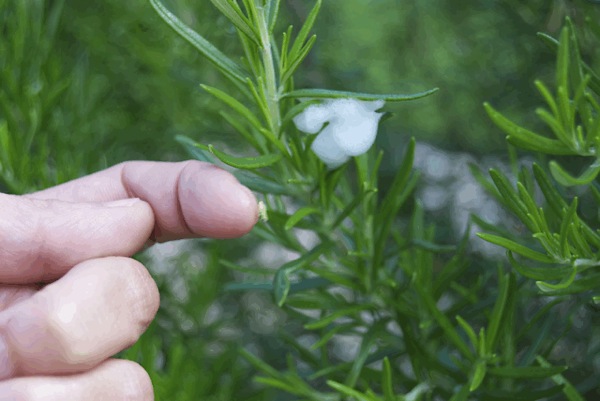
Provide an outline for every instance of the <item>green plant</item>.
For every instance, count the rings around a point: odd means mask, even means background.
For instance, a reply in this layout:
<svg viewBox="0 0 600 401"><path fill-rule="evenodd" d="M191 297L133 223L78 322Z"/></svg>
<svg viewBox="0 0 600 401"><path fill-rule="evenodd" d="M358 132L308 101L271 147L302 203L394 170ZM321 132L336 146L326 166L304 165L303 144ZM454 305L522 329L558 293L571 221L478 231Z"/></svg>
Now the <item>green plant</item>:
<svg viewBox="0 0 600 401"><path fill-rule="evenodd" d="M597 171L598 113L598 6L590 1L501 0L485 7L427 0L399 7L394 0L327 2L213 0L209 2L169 1L169 10L152 0L159 13L194 46L156 25L159 20L148 2L32 0L0 2L0 102L0 190L18 193L39 189L130 158L181 159L169 140L175 136L192 157L224 165L260 196L267 215L249 236L232 242L200 240L167 260L154 260L149 252L137 256L151 269L161 291L161 307L154 323L138 343L120 356L139 361L152 377L157 400L522 400L597 399L596 367L599 362L597 297L598 201ZM489 142L486 113L476 110L485 97L512 120L486 105L489 115L509 136L512 172L492 171L490 180L473 167L474 175L516 219L495 227L476 215L462 239L452 237L438 215L427 215L414 193L421 183L413 165L416 142L396 133L402 128L429 140L445 138L447 147L463 146L472 151ZM343 110L371 109L385 135L367 153L324 163L312 149L317 137L299 131L304 113L330 114L319 107L350 96L370 103L339 104ZM557 40L541 34L543 42L558 53L556 86L537 83L548 110L537 112L544 127L528 118L525 84L535 75L546 83L552 54L536 44L531 31L543 30L556 37L564 15L574 16ZM399 75L405 88L426 78L444 89L425 101L391 104L417 96L384 96L296 88L322 85L355 89L396 87ZM476 225L486 232L480 236L508 250L508 263L472 253L469 246ZM285 261L262 264L252 251L263 248L290 256ZM519 169L518 155L534 153L537 164ZM210 34L210 43L177 20ZM286 29L286 21L303 19L300 29ZM381 99L388 101L384 115L377 114ZM310 32L319 31L318 47ZM175 267L160 273L160 265Z"/></svg>
<svg viewBox="0 0 600 401"><path fill-rule="evenodd" d="M555 95L539 80L535 84L550 109L537 108L536 114L548 127L553 137L538 134L521 127L507 119L486 103L485 108L493 121L506 132L508 142L517 147L553 156L576 156L587 164L579 176L575 177L568 172L554 159L547 164L553 181L546 171L545 162L533 165L531 170L524 168L520 170L516 191L506 177L496 170L490 172L496 189L495 194L531 233L531 240L510 238L491 234L479 234L484 239L506 248L511 265L524 276L536 280L540 290L548 295L558 295L586 293L592 295L600 283L600 278L598 274L600 235L593 227L595 221L582 217L579 198L593 194L595 203L600 199L600 194L594 182L600 170L597 153L600 143L600 125L598 97L600 93L600 78L581 58L573 24L569 20L558 41L546 35L539 35L553 47L558 49ZM578 196L569 196L565 190L574 186L588 186L588 193L583 192ZM535 262L535 267L527 266L517 261L515 253ZM538 188L544 197L544 204L538 205L535 192ZM536 243L528 247L524 241Z"/></svg>
<svg viewBox="0 0 600 401"><path fill-rule="evenodd" d="M94 85L86 77L85 63L81 62L73 66L69 74L65 73L65 67L54 53L55 40L65 1L57 1L47 8L43 2L16 2L2 1L0 5L0 23L3 28L3 39L0 43L0 110L0 186L13 193L23 193L62 182L102 166L102 158L86 158L86 152L92 147L87 139L91 136L92 122L89 111L95 106ZM66 136L64 132L71 132L73 136Z"/></svg>
<svg viewBox="0 0 600 401"><path fill-rule="evenodd" d="M524 282L499 266L496 274L467 256L468 232L458 246L437 244L435 226L427 224L420 204L412 199L419 175L412 171L415 143L412 139L405 149L402 163L385 194L380 193L379 169L384 151L355 152L352 165L344 155L324 155L317 144L320 135L337 138L334 124L347 113L334 99L358 99L372 103L345 103L344 107L378 110L382 104L374 101L409 101L431 94L434 90L411 95L377 95L317 89L294 89L293 75L316 41L309 34L322 2L317 1L296 36L290 26L278 42L274 33L280 1L211 0L236 29L244 54L240 65L180 21L157 0L149 0L160 16L209 60L238 90L238 97L204 84L203 89L229 107L222 115L256 153L252 156L233 156L210 144L201 144L181 135L178 139L197 159L229 165L240 181L262 195L269 216L252 231L257 238L299 255L273 271L259 267L241 266L223 258L222 265L231 269L253 274L254 280L230 283L228 291L268 291L290 321L278 336L285 345L286 357L266 361L242 349L241 354L261 373L256 382L302 400L393 400L438 399L464 400L474 397L485 400L508 399L538 400L562 394L575 401L583 398L563 374L568 366L549 363L558 338L549 336L549 327L555 327L549 312L561 302L549 303L530 316L526 307L536 295ZM511 130L511 140L534 151L587 152L595 137L569 137L560 130L562 143L524 133L486 105L493 120ZM507 178L493 172L498 198L527 220L529 229L544 222L532 220L543 213L533 202L532 188L521 182L519 193L510 192ZM560 210L564 232L578 242L584 234L595 240L598 235L575 220L576 203ZM559 45L559 82L565 83L567 63L581 66L574 44L569 52L567 41L576 41L566 27ZM539 261L553 262L548 256L501 237L481 233L481 237ZM354 337L359 350L347 361L331 345L345 336ZM561 108L553 107L563 123L574 125L573 108L559 89ZM540 289L560 289L550 282L554 277L574 281L563 269L544 273ZM584 89L590 79L579 75L575 107L591 101ZM557 238L562 259L581 250ZM308 247L301 241L300 233L310 231L315 239ZM586 103L584 117L593 120L595 111ZM572 178L556 165L552 171L567 180ZM298 340L301 336L316 334L309 345ZM300 133L294 126L305 131L320 134L312 137ZM585 121L586 126L597 127L596 121ZM587 148L578 147L578 140L587 142ZM524 324L529 319L544 325ZM521 204L536 208L522 211ZM497 291L485 290L497 284ZM568 331L568 324L557 325ZM552 124L549 114L542 114Z"/></svg>

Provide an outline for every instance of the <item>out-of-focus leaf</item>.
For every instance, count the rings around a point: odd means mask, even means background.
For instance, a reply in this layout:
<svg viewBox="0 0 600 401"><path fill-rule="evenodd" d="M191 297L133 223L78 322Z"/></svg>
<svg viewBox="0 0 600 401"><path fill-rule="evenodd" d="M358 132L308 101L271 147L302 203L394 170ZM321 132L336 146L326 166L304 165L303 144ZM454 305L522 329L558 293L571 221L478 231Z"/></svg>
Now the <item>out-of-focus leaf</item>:
<svg viewBox="0 0 600 401"><path fill-rule="evenodd" d="M507 253L509 261L515 270L516 270L523 276L531 279L538 280L561 280L571 272L572 268L570 267L560 267L552 266L540 268L537 268L526 266L517 262L512 254L509 250Z"/></svg>
<svg viewBox="0 0 600 401"><path fill-rule="evenodd" d="M583 69L585 73L591 77L590 83L590 87L596 94L600 95L600 77L593 68L583 61L581 64ZM559 41L547 34L538 31L537 36L553 50L557 50L559 45Z"/></svg>
<svg viewBox="0 0 600 401"><path fill-rule="evenodd" d="M597 176L600 172L600 160L598 160L593 163L578 177L574 177L567 172L555 161L551 161L549 165L552 174L555 180L563 186L567 186L586 185L592 182Z"/></svg>
<svg viewBox="0 0 600 401"><path fill-rule="evenodd" d="M297 223L305 217L311 214L320 214L321 210L314 207L307 206L299 209L292 215L289 218L286 222L284 226L285 230L289 230L294 227Z"/></svg>
<svg viewBox="0 0 600 401"><path fill-rule="evenodd" d="M562 281L556 284L552 284L547 282L541 281L536 282L537 287L543 292L552 292L558 290L562 290L568 288L574 281L577 274L577 268L573 267L570 275L566 276Z"/></svg>
<svg viewBox="0 0 600 401"><path fill-rule="evenodd" d="M478 360L474 366L470 385L468 390L472 392L478 389L485 377L487 369L487 365L485 360Z"/></svg>
<svg viewBox="0 0 600 401"><path fill-rule="evenodd" d="M509 298L514 296L515 282L514 275L510 274L510 273L500 277L499 284L500 287L497 299L489 319L489 321L486 332L486 347L489 354L494 353L499 331L505 315L505 307Z"/></svg>
<svg viewBox="0 0 600 401"><path fill-rule="evenodd" d="M215 155L219 160L228 165L236 168L249 170L250 169L264 168L272 165L278 162L282 158L281 154L268 154L252 157L236 157L228 155L225 153L216 149L213 145L209 144L208 146L202 144L196 143L195 146L211 153Z"/></svg>
<svg viewBox="0 0 600 401"><path fill-rule="evenodd" d="M514 145L521 148L540 152L547 154L560 155L572 155L577 153L568 147L561 141L544 137L523 128L514 123L495 110L487 101L484 106L492 121L508 135L507 140Z"/></svg>
<svg viewBox="0 0 600 401"><path fill-rule="evenodd" d="M312 322L304 325L307 330L313 330L323 328L332 323L337 319L346 316L353 315L362 311L367 310L372 306L369 305L356 305L344 308L322 318Z"/></svg>
<svg viewBox="0 0 600 401"><path fill-rule="evenodd" d="M391 366L388 358L387 357L383 359L382 380L382 385L384 396L384 401L396 401L396 398L394 394L393 387L393 383Z"/></svg>
<svg viewBox="0 0 600 401"><path fill-rule="evenodd" d="M351 397L357 401L379 401L374 397L368 396L357 391L349 387L331 380L328 380L327 383L330 387L336 390L340 393L345 395Z"/></svg>
<svg viewBox="0 0 600 401"><path fill-rule="evenodd" d="M193 157L198 160L206 162L213 163L214 159L210 156L210 152L207 150L199 149L196 142L190 138L182 135L177 135L175 138L176 141L183 145L187 152Z"/></svg>
<svg viewBox="0 0 600 401"><path fill-rule="evenodd" d="M291 261L281 266L277 271L273 280L273 288L275 300L278 306L282 307L290 290L290 282L289 275L308 264L312 263L317 259L333 245L327 241L318 245L297 259Z"/></svg>
<svg viewBox="0 0 600 401"><path fill-rule="evenodd" d="M553 374L552 379L556 384L564 386L562 391L565 395L569 401L585 401L584 397L580 394L577 390L561 373L554 375ZM542 367L549 368L552 366L546 360L540 356L537 356L537 361Z"/></svg>
<svg viewBox="0 0 600 401"><path fill-rule="evenodd" d="M500 377L520 379L544 379L563 372L568 368L565 366L540 367L536 366L520 367L514 366L509 366L505 367L489 367L488 372L492 375Z"/></svg>
<svg viewBox="0 0 600 401"><path fill-rule="evenodd" d="M269 179L261 177L243 170L234 171L233 174L238 180L243 185L254 191L265 194L284 195L289 195L293 192L289 188L279 183Z"/></svg>
<svg viewBox="0 0 600 401"><path fill-rule="evenodd" d="M552 263L555 261L546 255L539 252L533 250L525 246L505 238L490 234L484 233L477 233L478 236L484 240L489 242L500 246L533 260L544 263Z"/></svg>

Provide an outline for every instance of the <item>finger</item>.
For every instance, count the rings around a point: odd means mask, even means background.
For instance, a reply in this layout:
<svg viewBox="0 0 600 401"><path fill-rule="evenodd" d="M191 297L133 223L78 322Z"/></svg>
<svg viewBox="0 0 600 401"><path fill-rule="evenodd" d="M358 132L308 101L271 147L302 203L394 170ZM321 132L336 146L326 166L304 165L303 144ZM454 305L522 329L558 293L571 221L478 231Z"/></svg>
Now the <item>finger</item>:
<svg viewBox="0 0 600 401"><path fill-rule="evenodd" d="M113 400L150 401L154 399L152 384L148 375L141 366L131 361L112 359L85 373L62 376L40 376L17 378L0 382L1 400L38 401L100 401Z"/></svg>
<svg viewBox="0 0 600 401"><path fill-rule="evenodd" d="M154 216L148 204L139 200L131 199L118 202L98 204L73 203L51 200L28 199L20 197L0 194L0 283L22 284L51 281L61 276L74 265L87 259L112 255L119 256L130 256L139 250L148 239L154 227Z"/></svg>
<svg viewBox="0 0 600 401"><path fill-rule="evenodd" d="M57 199L74 202L104 202L133 197L139 198L149 203L155 213L156 223L153 239L160 242L181 238L197 237L230 238L241 236L251 230L258 218L258 211L256 199L248 189L240 184L233 175L211 164L197 161L191 161L175 163L134 161L123 163L94 174L39 192L28 195L40 199Z"/></svg>
<svg viewBox="0 0 600 401"><path fill-rule="evenodd" d="M17 304L0 314L0 380L11 377L51 374L67 374L87 370L134 343L145 330L155 315L159 305L159 295L156 285L147 271L139 262L128 258L110 257L86 261L76 266L59 280L45 287L32 297Z"/></svg>

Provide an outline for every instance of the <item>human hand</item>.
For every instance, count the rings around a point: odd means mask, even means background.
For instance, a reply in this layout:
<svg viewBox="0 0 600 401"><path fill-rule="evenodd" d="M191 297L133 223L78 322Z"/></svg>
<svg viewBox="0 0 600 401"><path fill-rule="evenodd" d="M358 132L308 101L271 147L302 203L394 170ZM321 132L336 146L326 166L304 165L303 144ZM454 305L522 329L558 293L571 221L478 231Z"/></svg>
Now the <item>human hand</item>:
<svg viewBox="0 0 600 401"><path fill-rule="evenodd" d="M230 174L207 163L190 161L180 163L130 162L33 194L22 196L0 194L0 400L86 400L153 400L153 390L147 373L134 362L110 358L116 353L132 345L150 324L159 306L159 294L154 282L144 266L130 257L148 243L193 237L233 238L247 233L257 221L257 206L255 197Z"/></svg>

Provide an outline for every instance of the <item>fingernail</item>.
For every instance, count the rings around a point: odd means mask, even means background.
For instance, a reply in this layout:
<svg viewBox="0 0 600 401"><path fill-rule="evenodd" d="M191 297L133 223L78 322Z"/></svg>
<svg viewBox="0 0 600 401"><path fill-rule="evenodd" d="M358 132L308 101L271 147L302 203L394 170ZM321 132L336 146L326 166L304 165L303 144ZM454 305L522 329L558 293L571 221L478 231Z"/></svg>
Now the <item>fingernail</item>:
<svg viewBox="0 0 600 401"><path fill-rule="evenodd" d="M104 203L103 202L103 206L108 207L115 207L120 208L125 207L129 207L133 206L137 204L141 201L139 198L128 198L126 199L121 199L121 200Z"/></svg>

